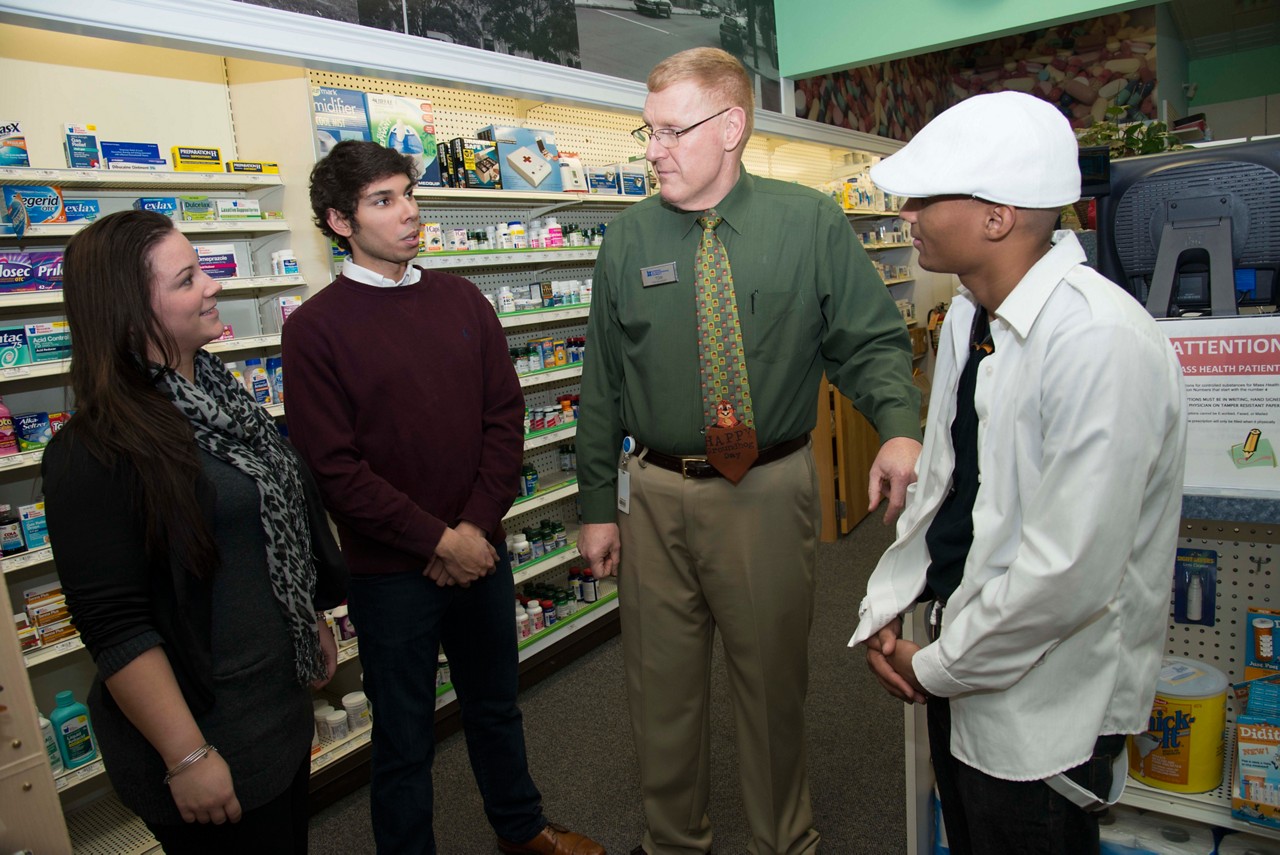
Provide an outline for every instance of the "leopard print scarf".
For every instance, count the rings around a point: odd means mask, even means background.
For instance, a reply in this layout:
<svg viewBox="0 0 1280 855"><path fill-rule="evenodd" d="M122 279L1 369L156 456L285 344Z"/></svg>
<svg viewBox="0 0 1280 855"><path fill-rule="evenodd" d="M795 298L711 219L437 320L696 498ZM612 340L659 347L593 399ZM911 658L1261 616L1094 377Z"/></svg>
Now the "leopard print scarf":
<svg viewBox="0 0 1280 855"><path fill-rule="evenodd" d="M311 598L316 579L305 499L296 459L279 433L273 420L217 358L200 349L195 356L195 384L172 370L160 370L155 387L171 400L192 425L198 447L252 478L258 486L262 522L267 544L267 565L273 590L289 626L298 680L304 685L325 675Z"/></svg>

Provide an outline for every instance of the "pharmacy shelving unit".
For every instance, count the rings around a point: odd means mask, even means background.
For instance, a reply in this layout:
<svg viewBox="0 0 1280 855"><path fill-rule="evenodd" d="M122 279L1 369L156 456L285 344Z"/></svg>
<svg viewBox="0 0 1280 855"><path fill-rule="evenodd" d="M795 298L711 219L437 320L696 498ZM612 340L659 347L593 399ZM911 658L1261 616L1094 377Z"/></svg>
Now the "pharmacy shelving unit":
<svg viewBox="0 0 1280 855"><path fill-rule="evenodd" d="M311 112L311 86L316 82L371 91L429 95L440 139L470 135L485 124L522 124L554 131L560 151L577 151L588 165L616 163L643 154L628 134L637 125L646 90L639 83L229 0L209 0L196 6L163 0L6 0L0 11L0 71L27 84L6 94L6 109L23 120L33 163L42 168L63 162L56 127L65 120L96 122L102 138L149 140L161 145L217 145L225 157L279 163L278 184L212 191L202 182L226 180L192 176L190 193L245 193L290 216L289 230L209 235L220 242L243 241L253 262L250 282L224 282L223 302L261 300L306 283L312 293L332 279L330 246L317 229L299 227L309 209L307 177L317 155ZM852 151L888 155L899 143L760 111L743 161L752 173L818 186L846 168ZM632 202L622 198L420 188L417 194L423 221L473 229L512 219L528 221L552 215L563 223L608 224ZM428 257L422 263L463 274L487 293L536 281L589 278L596 254L588 247L553 251ZM78 844L119 847L92 851L147 851L100 774L64 787L63 804ZM514 507L505 524L512 531L542 517L576 523L576 483L549 488L560 477L558 445L574 438L573 430L527 436L526 459L545 474L543 494ZM522 666L536 672L554 651L558 657L613 625L617 599L611 595L564 626L529 640L521 650ZM500 316L512 347L541 335L584 335L589 305ZM92 678L92 664L81 650L27 670L40 708L50 708L54 691L68 687L82 693ZM520 379L530 404L545 403L578 389L581 366L565 366ZM274 280L260 260L291 243L302 276L288 285ZM56 563L45 561L4 573L10 590L55 579ZM540 564L516 569L518 581L561 573L578 557L572 547ZM313 788L360 762L368 746L356 746L316 771ZM122 201L140 195L134 186L83 184L72 195ZM6 472L0 461L0 502L6 487L35 489L34 463ZM358 657L351 656L339 669L335 689L358 686ZM65 381L28 377L5 380L17 388ZM147 183L147 195L178 195L178 187ZM47 295L39 310L57 318L62 307ZM248 337L234 324L242 339L273 335L274 329L252 329ZM245 355L268 352L273 343L256 341ZM93 173L82 181L117 181L110 173ZM71 183L60 173L38 183ZM195 226L191 237L203 240L205 226ZM64 235L46 235L54 245L66 242ZM184 180L145 176L144 182ZM446 692L441 713L451 706Z"/></svg>

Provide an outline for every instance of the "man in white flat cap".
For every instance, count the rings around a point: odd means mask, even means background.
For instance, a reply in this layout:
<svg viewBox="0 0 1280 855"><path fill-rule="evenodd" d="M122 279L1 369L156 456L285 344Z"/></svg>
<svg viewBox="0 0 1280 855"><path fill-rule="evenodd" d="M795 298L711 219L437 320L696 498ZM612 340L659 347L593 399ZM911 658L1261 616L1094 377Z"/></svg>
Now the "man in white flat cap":
<svg viewBox="0 0 1280 855"><path fill-rule="evenodd" d="M888 692L904 701L927 704L930 749L952 853L1098 853L1097 811L1118 798L1125 781L1124 736L1146 730L1161 660L1180 512L1185 440L1181 370L1168 341L1139 303L1085 264L1085 255L1073 232L1054 230L1059 208L1080 198L1077 146L1068 122L1051 104L1026 94L1007 92L971 97L938 116L901 150L872 168L871 177L886 192L908 197L900 216L911 224L921 268L958 275L961 283L942 330L918 483L897 525L897 538L871 576L851 644L865 643L869 667ZM930 636L924 646L901 637L903 613L926 602Z"/></svg>

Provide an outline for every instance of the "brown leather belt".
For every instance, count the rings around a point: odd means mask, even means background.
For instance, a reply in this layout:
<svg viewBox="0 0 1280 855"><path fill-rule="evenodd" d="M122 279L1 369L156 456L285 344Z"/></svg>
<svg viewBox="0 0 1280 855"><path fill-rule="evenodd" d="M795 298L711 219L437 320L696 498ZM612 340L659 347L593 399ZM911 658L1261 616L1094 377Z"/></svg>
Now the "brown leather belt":
<svg viewBox="0 0 1280 855"><path fill-rule="evenodd" d="M687 478L713 478L724 477L707 460L705 456L676 456L664 454L646 446L641 461L678 473ZM783 458L805 447L809 441L809 435L802 435L793 439L776 444L760 451L753 467L767 464Z"/></svg>

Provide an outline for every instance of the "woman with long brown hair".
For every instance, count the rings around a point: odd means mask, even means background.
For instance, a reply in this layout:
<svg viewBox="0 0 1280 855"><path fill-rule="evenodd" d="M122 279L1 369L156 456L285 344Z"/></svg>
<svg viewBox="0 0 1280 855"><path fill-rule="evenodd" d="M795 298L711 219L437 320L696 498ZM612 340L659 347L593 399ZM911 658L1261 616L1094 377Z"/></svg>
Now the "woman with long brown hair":
<svg viewBox="0 0 1280 855"><path fill-rule="evenodd" d="M345 570L308 474L270 418L218 359L201 348L223 331L216 301L222 286L201 271L194 248L166 216L129 210L101 218L71 239L64 258L64 296L72 337L71 381L76 412L44 452L43 471L50 538L73 619L98 668L88 702L108 775L125 805L140 816L169 853L246 851L305 852L312 707L309 686L321 686L333 675L336 649L316 610L338 604L344 596Z"/></svg>

